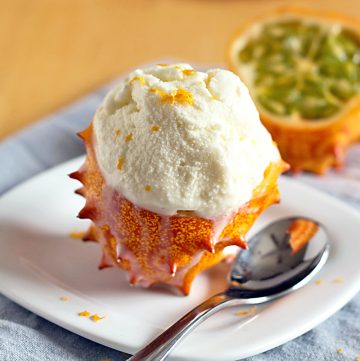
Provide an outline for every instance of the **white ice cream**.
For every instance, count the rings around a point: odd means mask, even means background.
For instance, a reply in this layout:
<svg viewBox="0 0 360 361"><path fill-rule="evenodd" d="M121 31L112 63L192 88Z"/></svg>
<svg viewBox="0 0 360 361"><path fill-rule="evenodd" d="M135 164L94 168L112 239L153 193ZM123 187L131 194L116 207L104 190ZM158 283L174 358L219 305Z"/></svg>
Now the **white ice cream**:
<svg viewBox="0 0 360 361"><path fill-rule="evenodd" d="M146 209L166 215L173 215L179 210L192 210L202 217L210 218L226 214L236 210L250 199L254 188L263 180L264 172L270 163L279 161L280 157L277 148L273 145L271 137L260 121L258 113L246 87L237 76L227 70L215 69L204 72L195 71L187 64L159 65L143 70L136 70L109 92L104 101L95 114L94 121L95 152L100 169L107 183L122 194L133 203Z"/></svg>

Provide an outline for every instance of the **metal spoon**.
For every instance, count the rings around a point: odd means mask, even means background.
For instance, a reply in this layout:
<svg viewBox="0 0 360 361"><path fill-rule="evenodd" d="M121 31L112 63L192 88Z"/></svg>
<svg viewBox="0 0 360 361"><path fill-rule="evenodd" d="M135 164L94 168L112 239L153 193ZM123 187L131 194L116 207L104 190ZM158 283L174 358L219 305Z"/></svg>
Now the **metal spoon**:
<svg viewBox="0 0 360 361"><path fill-rule="evenodd" d="M159 361L164 360L173 348L192 330L210 316L223 308L237 305L258 304L270 301L285 295L305 285L326 262L329 252L329 247L327 233L321 225L310 219L303 217L281 219L269 225L253 236L249 242L249 250L241 251L234 262L229 279L229 289L213 296L185 315L127 361ZM295 255L289 243L294 227L299 221L315 229L315 233L306 234L306 228L303 234L307 243Z"/></svg>

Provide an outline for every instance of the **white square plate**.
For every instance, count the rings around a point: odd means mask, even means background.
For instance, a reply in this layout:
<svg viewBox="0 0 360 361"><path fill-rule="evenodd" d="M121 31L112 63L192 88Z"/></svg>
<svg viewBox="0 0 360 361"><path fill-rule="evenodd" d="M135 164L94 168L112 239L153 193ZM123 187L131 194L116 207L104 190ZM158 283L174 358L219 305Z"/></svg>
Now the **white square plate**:
<svg viewBox="0 0 360 361"><path fill-rule="evenodd" d="M75 218L84 201L72 192L79 186L66 175L79 167L84 158L78 158L41 174L14 189L0 199L0 291L16 302L48 320L89 339L122 351L133 353L188 311L206 298L226 287L225 270L223 265L200 275L194 283L190 297L181 297L160 289L145 290L128 286L125 274L121 270L113 269L97 270L101 251L96 243L85 243L69 237L70 232L85 230L88 223ZM320 284L313 282L296 292L274 302L258 307L253 314L246 316L235 315L239 309L227 309L212 317L193 332L172 354L171 360L234 360L250 356L271 349L304 333L314 327L337 311L360 290L360 270L359 266L360 244L360 214L333 198L301 184L290 178L282 177L280 181L282 200L280 205L273 206L262 215L252 229L251 234L273 220L293 215L304 215L319 220L328 230L331 236L331 253L328 261L318 277L324 281ZM78 312L85 310L107 316L100 322L96 323L85 317L79 317ZM66 303L60 300L61 295L70 299ZM333 282L340 277L344 278L344 282Z"/></svg>

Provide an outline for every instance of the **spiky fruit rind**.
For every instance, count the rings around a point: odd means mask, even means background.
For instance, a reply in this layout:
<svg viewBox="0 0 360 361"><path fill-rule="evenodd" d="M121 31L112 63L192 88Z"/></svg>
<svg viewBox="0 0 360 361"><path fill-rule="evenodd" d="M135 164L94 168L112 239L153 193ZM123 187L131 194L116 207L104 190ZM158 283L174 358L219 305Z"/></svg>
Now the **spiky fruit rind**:
<svg viewBox="0 0 360 361"><path fill-rule="evenodd" d="M87 240L91 238L99 242L103 249L103 256L101 261L100 268L111 266L119 267L128 272L130 283L148 287L155 284L162 283L177 287L184 294L188 294L193 280L199 272L216 264L226 257L223 252L224 246L235 245L246 249L245 235L260 213L266 208L279 200L277 181L278 176L286 167L285 163L281 161L277 164L271 164L266 171L263 182L255 189L252 199L244 205L234 214L216 219L207 219L196 216L193 212L184 211L172 216L166 216L138 207L107 185L98 167L92 143L92 125L79 135L84 139L87 151L87 157L83 166L76 172L72 173L72 177L82 182L83 186L81 193L86 199L85 207L79 212L79 217L91 219L92 225L85 236Z"/></svg>

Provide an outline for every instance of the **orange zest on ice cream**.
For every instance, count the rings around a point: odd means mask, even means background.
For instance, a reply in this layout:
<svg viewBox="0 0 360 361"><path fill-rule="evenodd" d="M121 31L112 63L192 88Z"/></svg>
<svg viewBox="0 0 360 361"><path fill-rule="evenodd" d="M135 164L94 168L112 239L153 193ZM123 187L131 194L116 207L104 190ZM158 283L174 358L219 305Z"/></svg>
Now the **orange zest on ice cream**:
<svg viewBox="0 0 360 361"><path fill-rule="evenodd" d="M160 90L156 88L150 88L149 91L153 93L155 93L159 95L161 96L159 97L165 97L167 94L163 91Z"/></svg>
<svg viewBox="0 0 360 361"><path fill-rule="evenodd" d="M136 81L139 81L141 84L142 85L144 86L146 83L144 77L139 76L135 76L135 77L131 79L129 83L131 84Z"/></svg>
<svg viewBox="0 0 360 361"><path fill-rule="evenodd" d="M197 70L191 69L183 69L182 71L184 75L189 76L193 75L196 71Z"/></svg>
<svg viewBox="0 0 360 361"><path fill-rule="evenodd" d="M163 103L167 103L172 105L176 103L178 103L182 105L187 105L185 104L193 105L194 101L191 92L181 88L175 90L170 93L167 93L155 88L150 88L150 91L159 94Z"/></svg>
<svg viewBox="0 0 360 361"><path fill-rule="evenodd" d="M177 103L184 105L186 104L193 105L193 102L194 104L192 93L184 89L179 88L171 93L171 101L169 98L169 102L172 104ZM165 98L164 101L166 102Z"/></svg>

